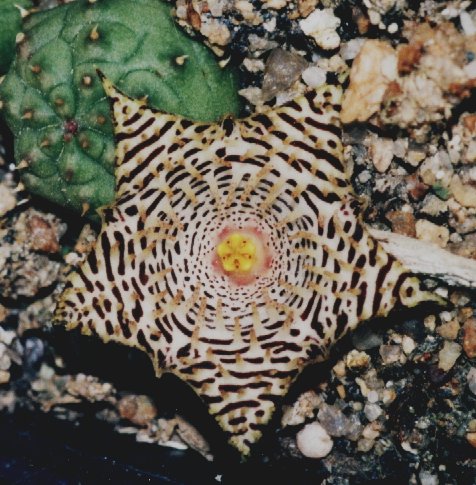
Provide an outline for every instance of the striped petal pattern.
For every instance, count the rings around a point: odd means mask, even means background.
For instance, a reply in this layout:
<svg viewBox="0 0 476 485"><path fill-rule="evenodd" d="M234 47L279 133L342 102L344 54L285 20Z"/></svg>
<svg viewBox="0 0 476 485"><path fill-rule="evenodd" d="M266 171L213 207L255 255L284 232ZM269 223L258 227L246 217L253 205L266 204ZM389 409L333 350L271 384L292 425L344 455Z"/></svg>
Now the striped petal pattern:
<svg viewBox="0 0 476 485"><path fill-rule="evenodd" d="M90 335L144 349L151 357L158 376L163 371L172 372L191 385L229 436L230 443L246 456L271 416L277 403L306 364L326 358L330 345L367 318L387 315L395 305L413 306L423 300L435 300L406 269L369 236L359 217L360 205L352 189L344 167L339 116L341 88L327 85L281 107L240 120L226 119L219 124L197 123L152 109L143 101L131 99L117 90L107 79L102 79L115 119L117 196L114 204L102 211L103 225L98 241L85 262L71 274L56 310L56 320ZM217 247L229 231L255 231L268 258L251 277L241 283L217 265Z"/></svg>

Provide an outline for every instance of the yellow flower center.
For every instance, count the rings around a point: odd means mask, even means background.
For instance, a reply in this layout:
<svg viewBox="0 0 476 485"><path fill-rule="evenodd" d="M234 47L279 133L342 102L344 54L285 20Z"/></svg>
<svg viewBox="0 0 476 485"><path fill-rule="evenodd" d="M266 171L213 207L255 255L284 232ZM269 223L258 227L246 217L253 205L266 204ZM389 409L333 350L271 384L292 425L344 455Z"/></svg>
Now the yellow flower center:
<svg viewBox="0 0 476 485"><path fill-rule="evenodd" d="M226 272L235 273L249 273L254 267L257 260L257 251L256 242L251 235L240 232L233 232L227 236L224 240L217 245L217 253L220 259L221 265Z"/></svg>

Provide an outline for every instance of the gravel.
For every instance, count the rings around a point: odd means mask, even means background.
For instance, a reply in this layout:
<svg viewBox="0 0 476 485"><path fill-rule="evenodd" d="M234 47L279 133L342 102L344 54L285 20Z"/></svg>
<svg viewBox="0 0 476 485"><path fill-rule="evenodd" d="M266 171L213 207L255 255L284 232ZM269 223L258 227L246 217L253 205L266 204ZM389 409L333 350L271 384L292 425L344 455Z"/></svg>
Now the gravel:
<svg viewBox="0 0 476 485"><path fill-rule="evenodd" d="M176 17L186 30L205 41L222 60L239 63L246 112L260 111L267 104L281 103L327 80L344 80L351 74L342 115L345 121L345 156L367 223L433 242L457 254L476 260L476 116L474 108L475 9L469 2L408 2L404 0L369 0L365 2L299 0L296 7L291 2L271 1L262 3L225 0L202 2L176 1ZM372 322L345 339L332 351L330 363L306 371L282 406L282 420L272 425L255 461L278 467L282 459L305 460L308 473L319 472L329 485L377 482L464 485L474 483L476 436L476 304L473 293L449 287L448 297L453 306L445 313L429 307L409 313L395 313L384 321ZM51 331L51 312L67 266L84 258L97 234L84 220L84 231L78 235L78 220L26 195L10 167L13 161L8 134L0 143L0 409L7 414L21 408L41 410L72 421L88 412L121 432L134 434L139 441L196 450L208 459L219 456L223 449L213 445L209 429L194 429L195 420L182 418L175 409L188 405L196 407L192 398L175 401L175 387L164 383L164 393L156 395L152 376L129 377L123 367L136 354L95 347L72 335L73 345Z"/></svg>

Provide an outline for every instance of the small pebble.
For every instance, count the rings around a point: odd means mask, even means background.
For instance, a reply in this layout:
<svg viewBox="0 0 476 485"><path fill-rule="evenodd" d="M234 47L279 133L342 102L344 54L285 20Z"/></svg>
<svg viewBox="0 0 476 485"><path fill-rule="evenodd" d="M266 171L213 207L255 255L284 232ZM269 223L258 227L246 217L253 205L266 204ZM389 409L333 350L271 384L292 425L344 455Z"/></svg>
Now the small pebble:
<svg viewBox="0 0 476 485"><path fill-rule="evenodd" d="M468 358L472 358L476 357L476 318L469 318L465 323L463 327L463 334L464 332L463 341L463 348Z"/></svg>
<svg viewBox="0 0 476 485"><path fill-rule="evenodd" d="M305 420L314 416L314 411L322 404L322 398L313 391L307 391L299 396L297 400L293 405L286 408L281 419L281 423L282 427L299 425L305 422Z"/></svg>
<svg viewBox="0 0 476 485"><path fill-rule="evenodd" d="M345 94L342 107L341 118L342 122L349 123L356 121L365 121L379 110L389 84L397 78L397 55L393 48L385 41L373 40L366 40L355 59L350 74L350 84Z"/></svg>
<svg viewBox="0 0 476 485"><path fill-rule="evenodd" d="M411 354L416 347L415 341L410 337L406 335L404 335L402 341L402 348L403 352L407 355Z"/></svg>
<svg viewBox="0 0 476 485"><path fill-rule="evenodd" d="M318 419L320 423L324 428L328 434L334 437L349 436L355 436L356 434L360 434L361 426L360 422L355 415L349 417L343 414L343 412L336 406L332 406L324 403L320 408L318 414Z"/></svg>
<svg viewBox="0 0 476 485"><path fill-rule="evenodd" d="M371 440L375 440L376 438L380 436L380 430L381 428L378 423L372 422L365 426L365 427L362 432L362 436L367 439Z"/></svg>
<svg viewBox="0 0 476 485"><path fill-rule="evenodd" d="M381 357L384 365L386 365L394 363L399 362L401 354L401 347L398 345L380 345L379 352Z"/></svg>
<svg viewBox="0 0 476 485"><path fill-rule="evenodd" d="M462 11L460 14L460 20L461 26L466 36L472 36L476 34L476 26L470 14L466 11Z"/></svg>
<svg viewBox="0 0 476 485"><path fill-rule="evenodd" d="M472 432L474 433L467 433L466 438L468 442L472 447L476 448L476 432Z"/></svg>
<svg viewBox="0 0 476 485"><path fill-rule="evenodd" d="M127 395L120 399L117 406L121 417L139 426L146 426L151 420L155 418L157 414L157 410L152 400L147 395Z"/></svg>
<svg viewBox="0 0 476 485"><path fill-rule="evenodd" d="M0 385L8 383L10 380L10 372L6 370L0 370Z"/></svg>
<svg viewBox="0 0 476 485"><path fill-rule="evenodd" d="M437 328L437 333L444 338L448 340L454 340L457 338L460 327L459 322L455 319L453 319L448 322L441 325Z"/></svg>
<svg viewBox="0 0 476 485"><path fill-rule="evenodd" d="M346 355L346 364L348 368L353 369L363 368L367 367L370 363L370 357L366 352L360 351L354 349Z"/></svg>
<svg viewBox="0 0 476 485"><path fill-rule="evenodd" d="M439 481L437 475L434 475L429 472L425 471L421 471L419 474L420 481L421 485L438 485Z"/></svg>
<svg viewBox="0 0 476 485"><path fill-rule="evenodd" d="M427 330L431 332L434 332L436 327L436 316L434 315L430 315L424 318L424 325Z"/></svg>
<svg viewBox="0 0 476 485"><path fill-rule="evenodd" d="M467 375L467 383L470 390L475 396L476 394L476 367L472 367L469 371Z"/></svg>
<svg viewBox="0 0 476 485"><path fill-rule="evenodd" d="M288 90L299 78L302 72L308 65L307 61L302 57L297 54L279 48L272 51L266 62L262 87L262 95L264 100L267 101L271 99L281 92Z"/></svg>
<svg viewBox="0 0 476 485"><path fill-rule="evenodd" d="M360 38L356 38L342 44L340 51L341 55L344 60L353 60L358 54L365 40L366 39Z"/></svg>
<svg viewBox="0 0 476 485"><path fill-rule="evenodd" d="M378 402L379 398L379 395L377 391L373 390L371 390L367 395L367 399L369 403L374 403Z"/></svg>
<svg viewBox="0 0 476 485"><path fill-rule="evenodd" d="M332 9L327 8L325 9L316 9L306 18L300 21L299 24L303 32L314 39L317 45L326 50L336 49L340 44L340 38L336 30L340 26L341 20L335 16Z"/></svg>
<svg viewBox="0 0 476 485"><path fill-rule="evenodd" d="M364 438L363 438L358 441L357 446L358 451L365 453L371 450L375 444L375 440Z"/></svg>
<svg viewBox="0 0 476 485"><path fill-rule="evenodd" d="M379 405L375 404L366 404L364 407L364 413L367 419L371 422L376 420L382 413L382 409Z"/></svg>
<svg viewBox="0 0 476 485"><path fill-rule="evenodd" d="M438 367L445 372L451 369L454 365L456 361L461 354L462 348L457 342L445 341L443 347L438 354L439 358Z"/></svg>
<svg viewBox="0 0 476 485"><path fill-rule="evenodd" d="M2 323L7 317L9 313L8 309L2 305L0 303L0 323Z"/></svg>
<svg viewBox="0 0 476 485"><path fill-rule="evenodd" d="M16 206L16 198L14 194L12 189L5 184L0 182L0 217L3 217L5 215Z"/></svg>
<svg viewBox="0 0 476 485"><path fill-rule="evenodd" d="M374 138L371 143L369 149L369 154L371 158L375 168L378 172L383 173L387 171L390 166L391 162L393 158L393 141L390 139L378 138Z"/></svg>
<svg viewBox="0 0 476 485"><path fill-rule="evenodd" d="M332 369L337 378L341 378L340 379L346 376L346 366L344 361L340 359Z"/></svg>
<svg viewBox="0 0 476 485"><path fill-rule="evenodd" d="M321 424L314 422L313 423L307 424L296 436L297 445L301 453L305 456L311 458L322 458L328 455L332 449L333 445L333 441Z"/></svg>
<svg viewBox="0 0 476 485"><path fill-rule="evenodd" d="M459 176L455 174L451 180L450 190L454 198L464 207L476 208L476 186L468 183L463 183Z"/></svg>
<svg viewBox="0 0 476 485"><path fill-rule="evenodd" d="M414 215L410 212L404 211L388 211L385 215L391 225L393 232L411 237L416 237L416 232L415 225L416 223Z"/></svg>
<svg viewBox="0 0 476 485"><path fill-rule="evenodd" d="M309 87L313 88L317 88L326 83L326 71L320 67L314 66L310 66L302 72L302 79Z"/></svg>
<svg viewBox="0 0 476 485"><path fill-rule="evenodd" d="M397 396L395 390L396 389L391 388L389 389L385 389L383 392L382 400L383 404L387 405L393 402Z"/></svg>
<svg viewBox="0 0 476 485"><path fill-rule="evenodd" d="M445 226L441 226L429 221L424 219L421 219L416 222L416 234L418 239L432 243L433 243L445 249L449 239L449 230Z"/></svg>
<svg viewBox="0 0 476 485"><path fill-rule="evenodd" d="M448 210L448 203L442 200L433 194L428 194L425 198L420 212L430 216L437 217L447 212Z"/></svg>

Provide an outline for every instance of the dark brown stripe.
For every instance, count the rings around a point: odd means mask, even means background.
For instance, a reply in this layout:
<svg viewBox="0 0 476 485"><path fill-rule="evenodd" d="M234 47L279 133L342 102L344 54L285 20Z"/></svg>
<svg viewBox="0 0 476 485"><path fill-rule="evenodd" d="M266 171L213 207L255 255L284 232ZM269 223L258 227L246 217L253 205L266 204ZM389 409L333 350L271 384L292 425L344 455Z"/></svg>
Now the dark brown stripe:
<svg viewBox="0 0 476 485"><path fill-rule="evenodd" d="M329 132L333 134L337 137L340 138L342 135L342 131L339 127L329 124L322 123L310 117L306 117L304 121L315 128L320 130Z"/></svg>
<svg viewBox="0 0 476 485"><path fill-rule="evenodd" d="M116 134L116 142L119 143L124 140L134 138L138 136L144 131L148 128L154 123L155 119L156 118L152 117L147 120L140 126L137 129L130 133L121 132L121 133Z"/></svg>
<svg viewBox="0 0 476 485"><path fill-rule="evenodd" d="M301 141L292 141L291 145L301 149L311 154L317 158L324 160L334 167L338 171L344 172L344 168L341 161L333 155L325 150L312 147Z"/></svg>
<svg viewBox="0 0 476 485"><path fill-rule="evenodd" d="M231 403L225 406L219 411L215 414L217 416L224 415L228 413L237 409L244 408L256 408L260 406L260 402L253 400L248 400L246 401L240 401Z"/></svg>

